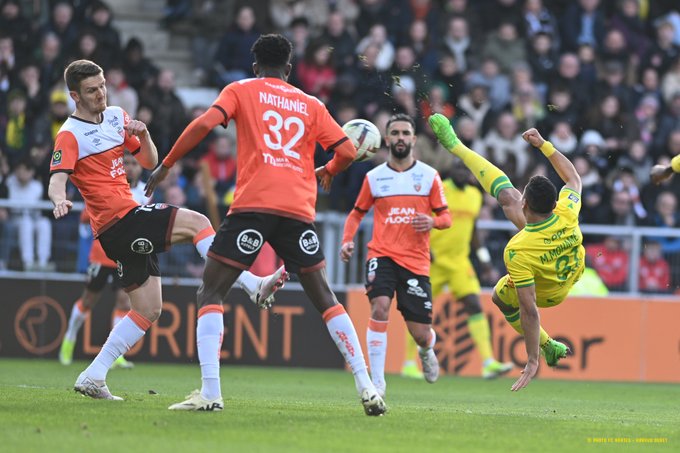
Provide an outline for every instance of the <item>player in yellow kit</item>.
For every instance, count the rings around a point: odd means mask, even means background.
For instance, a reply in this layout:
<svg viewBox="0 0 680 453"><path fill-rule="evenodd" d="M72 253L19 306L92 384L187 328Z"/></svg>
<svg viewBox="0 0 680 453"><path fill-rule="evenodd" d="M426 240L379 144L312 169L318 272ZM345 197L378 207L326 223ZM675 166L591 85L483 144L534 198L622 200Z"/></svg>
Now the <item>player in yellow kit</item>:
<svg viewBox="0 0 680 453"><path fill-rule="evenodd" d="M482 310L479 296L481 289L475 270L469 257L471 244L475 245L477 257L484 266L488 266L491 260L488 249L479 246L479 241L475 233L475 222L478 217L483 203L482 194L478 188L470 184L470 172L460 160L457 158L451 169L451 176L443 181L443 190L454 221L449 229L432 231L430 237L430 245L432 260L430 275L433 297L435 298L447 289L456 300L462 303L468 316L468 329L482 360L482 376L487 379L495 378L509 372L513 367L512 363L500 363L494 358L488 321ZM415 347L407 344L407 356L402 371L403 376L420 377L415 360Z"/></svg>
<svg viewBox="0 0 680 453"><path fill-rule="evenodd" d="M572 163L533 128L523 133L523 137L528 143L542 151L565 184L558 196L555 186L544 176L532 176L523 194L513 187L506 175L499 169L460 142L446 117L436 113L429 118L429 122L438 139L447 150L460 157L486 190L498 200L506 215L521 231L510 240L504 251L504 259L508 273L497 284L494 290L493 300L516 331L524 335L528 361L522 375L511 388L514 392L527 386L538 370L539 353L544 354L547 364L554 367L569 351L565 345L550 338L540 325L540 319L537 307L551 307L559 304L565 299L570 289L583 273L585 252L582 243L583 237L578 224L578 216L581 206L581 180Z"/></svg>

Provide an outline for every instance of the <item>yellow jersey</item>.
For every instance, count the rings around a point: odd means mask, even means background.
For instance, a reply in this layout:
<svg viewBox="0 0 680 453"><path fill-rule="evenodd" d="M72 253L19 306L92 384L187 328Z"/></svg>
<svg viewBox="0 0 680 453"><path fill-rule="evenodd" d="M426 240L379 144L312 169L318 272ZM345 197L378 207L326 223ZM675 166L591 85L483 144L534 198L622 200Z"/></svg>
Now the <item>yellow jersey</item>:
<svg viewBox="0 0 680 453"><path fill-rule="evenodd" d="M582 244L583 237L578 224L578 216L581 206L581 197L579 193L564 186L560 192L558 202L551 216L539 223L528 224L509 241L504 252L504 259L509 277L508 286L517 288L535 285L537 305L546 306L559 304L567 295L570 289L583 273L585 261L585 250Z"/></svg>
<svg viewBox="0 0 680 453"><path fill-rule="evenodd" d="M481 209L483 199L480 191L476 186L466 185L462 188L458 188L450 179L446 179L443 183L444 194L451 214L452 224L450 228L441 230L433 229L430 233L430 247L434 260L434 265L438 266L455 267L460 262L461 258L467 259L470 253L470 245L475 227L475 223Z"/></svg>

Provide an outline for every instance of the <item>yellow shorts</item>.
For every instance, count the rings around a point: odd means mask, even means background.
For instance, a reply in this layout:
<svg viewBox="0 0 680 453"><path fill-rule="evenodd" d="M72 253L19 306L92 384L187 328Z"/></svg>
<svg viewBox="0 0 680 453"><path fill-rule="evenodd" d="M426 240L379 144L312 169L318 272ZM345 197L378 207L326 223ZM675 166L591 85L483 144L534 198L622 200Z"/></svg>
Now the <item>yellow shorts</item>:
<svg viewBox="0 0 680 453"><path fill-rule="evenodd" d="M430 279L433 296L441 294L447 286L450 292L456 299L473 294L480 294L481 291L480 284L472 264L468 258L462 258L458 261L459 265L454 268L439 266L435 264L431 265Z"/></svg>
<svg viewBox="0 0 680 453"><path fill-rule="evenodd" d="M514 283L510 282L509 275L505 274L497 283L493 289L503 303L513 307L519 308L519 298ZM538 307L543 308L552 307L558 305L565 300L572 286L570 286L553 293L549 298L537 297L536 302Z"/></svg>

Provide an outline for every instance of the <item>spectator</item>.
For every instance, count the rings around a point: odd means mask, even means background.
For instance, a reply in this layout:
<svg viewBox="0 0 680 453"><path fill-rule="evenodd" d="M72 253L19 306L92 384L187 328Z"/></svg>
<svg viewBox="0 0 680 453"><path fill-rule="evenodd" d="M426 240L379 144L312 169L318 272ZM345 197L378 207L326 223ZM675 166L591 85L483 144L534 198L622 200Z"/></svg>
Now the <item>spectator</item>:
<svg viewBox="0 0 680 453"><path fill-rule="evenodd" d="M559 49L559 31L557 22L554 16L544 5L543 0L526 0L524 4L524 31L526 38L532 40L536 35L541 34L545 35L549 40L553 50Z"/></svg>
<svg viewBox="0 0 680 453"><path fill-rule="evenodd" d="M562 48L567 51L576 51L580 45L587 44L599 49L603 41L606 28L604 15L599 9L600 0L578 0L569 4L562 19L561 28L561 36Z"/></svg>
<svg viewBox="0 0 680 453"><path fill-rule="evenodd" d="M0 208L0 271L6 270L9 264L11 248L14 241L15 228L11 222L9 212L6 208ZM0 146L0 199L8 199L8 189L6 184L10 171L9 164Z"/></svg>
<svg viewBox="0 0 680 453"><path fill-rule="evenodd" d="M618 165L622 168L629 168L633 173L636 181L643 187L649 182L650 171L653 165L653 161L644 142L640 140L632 142L626 153L619 160Z"/></svg>
<svg viewBox="0 0 680 453"><path fill-rule="evenodd" d="M98 51L105 62L109 62L109 66L120 64L121 52L121 45L120 34L112 25L113 16L110 7L102 1L95 1L91 8L89 28L94 35L97 43ZM96 61L101 66L102 62Z"/></svg>
<svg viewBox="0 0 680 453"><path fill-rule="evenodd" d="M16 82L16 78L17 58L15 53L12 39L10 36L4 35L0 31L0 97L3 92L7 94ZM0 107L0 113L3 113L3 107ZM0 100L3 100L1 96Z"/></svg>
<svg viewBox="0 0 680 453"><path fill-rule="evenodd" d="M235 144L234 139L227 135L222 134L215 137L206 154L202 157L201 161L207 164L214 183L214 187L218 200L223 200L228 191L231 190L235 183L236 171Z"/></svg>
<svg viewBox="0 0 680 453"><path fill-rule="evenodd" d="M633 101L634 105L638 104L641 98L648 96L654 97L659 103L660 109L662 109L665 105L665 100L663 97L660 89L659 74L654 68L649 67L643 69L637 83L633 85L632 89L633 93Z"/></svg>
<svg viewBox="0 0 680 453"><path fill-rule="evenodd" d="M616 191L611 194L609 202L602 209L598 209L592 216L592 222L598 224L613 225L634 226L638 224L637 218L633 209L633 202L628 191Z"/></svg>
<svg viewBox="0 0 680 453"><path fill-rule="evenodd" d="M356 52L359 57L365 56L366 51L370 46L377 48L377 53L374 64L377 70L381 72L389 70L393 64L395 53L394 45L388 40L386 27L379 22L370 28L369 34L361 39L357 45Z"/></svg>
<svg viewBox="0 0 680 453"><path fill-rule="evenodd" d="M652 45L643 59L642 67L651 67L655 69L661 74L665 73L670 67L672 63L680 54L680 46L673 43L675 29L672 23L668 21L661 21L656 28L656 38Z"/></svg>
<svg viewBox="0 0 680 453"><path fill-rule="evenodd" d="M565 121L560 121L555 124L553 131L549 135L549 141L562 153L568 156L575 152L578 146L578 139L574 133L571 124ZM581 176L583 180L583 175L581 175Z"/></svg>
<svg viewBox="0 0 680 453"><path fill-rule="evenodd" d="M670 268L669 263L663 258L661 244L655 241L646 241L643 247L643 253L640 259L639 272L639 290L644 293L666 293L670 292Z"/></svg>
<svg viewBox="0 0 680 453"><path fill-rule="evenodd" d="M592 129L597 131L601 134L605 141L605 151L608 159L615 163L618 159L619 155L624 152L632 141L639 136L636 125L628 114L622 110L621 104L618 98L612 95L607 95L596 104L592 106L588 114L585 119L584 129Z"/></svg>
<svg viewBox="0 0 680 453"><path fill-rule="evenodd" d="M337 10L329 14L326 26L321 39L327 42L332 49L331 59L333 66L341 72L351 70L354 63L354 58L356 45L356 41L354 35L348 30L343 13Z"/></svg>
<svg viewBox="0 0 680 453"><path fill-rule="evenodd" d="M573 157L573 163L582 180L582 201L581 222L585 224L597 223L596 213L603 209L603 202L606 190L605 186L599 173L587 156L583 154L578 154Z"/></svg>
<svg viewBox="0 0 680 453"><path fill-rule="evenodd" d="M19 72L19 84L21 88L26 95L27 108L26 110L28 118L32 121L38 120L44 113L45 107L48 103L46 87L41 82L39 69L36 64L29 62L22 67Z"/></svg>
<svg viewBox="0 0 680 453"><path fill-rule="evenodd" d="M602 244L594 244L586 246L586 253L592 260L594 268L610 291L624 291L627 285L629 266L629 256L628 252L624 250L622 244L623 240L615 236L606 236Z"/></svg>
<svg viewBox="0 0 680 453"><path fill-rule="evenodd" d="M40 211L27 208L18 208L11 211L12 221L18 232L20 252L24 270L49 270L48 264L51 252L52 230L50 221L41 215ZM34 168L28 160L22 160L16 166L14 171L7 180L8 194L8 200L30 205L43 199L43 185L34 179ZM36 245L37 247L37 262L36 259Z"/></svg>
<svg viewBox="0 0 680 453"><path fill-rule="evenodd" d="M410 46L402 45L397 48L396 55L393 67L391 71L391 78L397 85L402 78L407 77L413 80L415 84L415 91L418 98L424 97L425 93L429 88L428 76L423 70L422 66L417 63L415 52Z"/></svg>
<svg viewBox="0 0 680 453"><path fill-rule="evenodd" d="M667 102L669 102L675 94L680 93L680 55L678 55L672 62L668 72L666 72L661 81L661 91L663 95L663 99Z"/></svg>
<svg viewBox="0 0 680 453"><path fill-rule="evenodd" d="M159 159L161 159L169 152L170 148L175 142L187 123L187 119L183 104L175 92L175 83L174 74L171 70L165 69L158 74L156 85L142 95L142 103L146 104L152 109L153 115L151 123L154 133L153 137L158 149Z"/></svg>
<svg viewBox="0 0 680 453"><path fill-rule="evenodd" d="M512 23L516 29L520 29L523 25L522 8L522 2L519 0L490 0L486 11L494 11L491 14L487 13L482 15L482 24L486 33L488 34L493 30L497 30L502 22Z"/></svg>
<svg viewBox="0 0 680 453"><path fill-rule="evenodd" d="M545 116L545 112L543 108L543 104L534 87L531 83L527 83L517 87L512 97L511 110L519 125L519 129L524 130L534 127Z"/></svg>
<svg viewBox="0 0 680 453"><path fill-rule="evenodd" d="M63 78L64 62L61 53L62 49L60 39L55 33L49 32L42 37L38 62L40 70L40 76L41 84L47 87L51 87Z"/></svg>
<svg viewBox="0 0 680 453"><path fill-rule="evenodd" d="M519 35L516 24L510 21L503 20L499 26L496 32L492 33L487 39L482 52L483 58L495 60L498 64L501 73L508 75L517 62L525 61L527 58L524 40Z"/></svg>
<svg viewBox="0 0 680 453"><path fill-rule="evenodd" d="M123 56L123 70L125 74L125 78L130 85L139 93L150 87L153 83L159 71L157 67L144 55L144 48L142 42L136 38L131 38L126 45Z"/></svg>
<svg viewBox="0 0 680 453"><path fill-rule="evenodd" d="M8 96L8 104L7 109L8 113L4 136L0 137L0 146L4 147L11 168L19 161L28 149L31 143L32 131L32 119L27 114L27 100L24 92L18 89L13 89Z"/></svg>
<svg viewBox="0 0 680 453"><path fill-rule="evenodd" d="M457 17L464 19L466 23L474 41L479 41L483 35L482 21L481 20L480 13L476 5L471 5L471 2L467 0L444 0L444 10L445 14L440 27L441 31L446 29L452 18Z"/></svg>
<svg viewBox="0 0 680 453"><path fill-rule="evenodd" d="M535 80L542 95L546 94L548 84L556 70L557 56L552 44L552 39L550 35L544 32L540 32L535 34L531 37L530 46L527 57L527 60L530 66Z"/></svg>
<svg viewBox="0 0 680 453"><path fill-rule="evenodd" d="M458 117L466 116L471 118L475 124L475 129L482 134L489 129L493 116L491 109L491 105L488 94L489 90L489 86L483 81L479 79L472 79L469 83L469 87L467 92L461 96L458 106Z"/></svg>
<svg viewBox="0 0 680 453"><path fill-rule="evenodd" d="M578 111L571 92L565 85L554 85L549 92L546 113L544 120L539 123L538 129L542 130L551 131L554 129L556 123L561 122L566 122L575 126L579 119Z"/></svg>
<svg viewBox="0 0 680 453"><path fill-rule="evenodd" d="M0 7L0 29L12 39L15 48L18 54L23 55L28 55L33 51L34 45L34 38L30 21L23 15L21 2L18 0L4 0Z"/></svg>
<svg viewBox="0 0 680 453"><path fill-rule="evenodd" d="M414 20L409 28L408 35L404 41L414 52L417 64L422 68L424 74L432 74L436 69L438 65L438 57L437 53L433 47L432 40L432 34L427 22L423 20Z"/></svg>
<svg viewBox="0 0 680 453"><path fill-rule="evenodd" d="M651 44L645 29L645 24L642 20L640 14L640 7L639 0L619 0L617 6L617 10L613 17L609 20L609 27L622 33L627 44L628 50L633 53L638 61L642 59Z"/></svg>
<svg viewBox="0 0 680 453"><path fill-rule="evenodd" d="M437 68L433 76L433 80L436 83L440 83L448 88L447 102L455 106L457 104L460 97L464 92L464 84L463 75L459 68L455 58L451 53L445 51L441 53Z"/></svg>
<svg viewBox="0 0 680 453"><path fill-rule="evenodd" d="M81 59L85 59L95 61L106 71L114 62L111 56L111 53L102 46L100 44L97 39L97 36L92 29L84 29L76 41L76 46L69 55L67 60L72 61Z"/></svg>
<svg viewBox="0 0 680 453"><path fill-rule="evenodd" d="M361 116L366 117L371 117L382 107L386 104L386 99L384 94L387 90L387 77L383 72L378 70L376 63L380 50L377 45L372 44L365 48L364 53L358 57L356 64L356 74L355 78L357 85L362 87L356 93L356 104L361 107Z"/></svg>
<svg viewBox="0 0 680 453"><path fill-rule="evenodd" d="M517 121L510 112L503 112L498 117L494 129L484 136L480 143L476 144L473 149L486 156L506 173L511 180L517 180L524 179L530 164L530 155L526 144L520 134Z"/></svg>
<svg viewBox="0 0 680 453"><path fill-rule="evenodd" d="M251 47L259 36L259 32L255 26L255 14L252 8L248 6L243 6L237 12L235 22L231 29L225 33L220 42L215 58L215 68L217 76L216 83L219 88L234 81L243 79L249 77L252 73L252 58L250 52Z"/></svg>
<svg viewBox="0 0 680 453"><path fill-rule="evenodd" d="M550 90L557 86L563 87L571 93L577 114L579 113L588 105L592 102L594 86L589 84L589 82L581 76L580 60L576 54L571 53L561 54L558 64L557 70L550 82Z"/></svg>
<svg viewBox="0 0 680 453"><path fill-rule="evenodd" d="M456 16L450 18L444 33L443 42L444 48L454 56L460 70L463 73L475 67L478 59L478 51L476 47L476 41L473 41L470 35L469 26L465 18Z"/></svg>
<svg viewBox="0 0 680 453"><path fill-rule="evenodd" d="M495 111L500 111L507 107L510 103L511 97L510 81L508 77L500 72L500 68L498 64L494 59L489 57L484 60L479 70L471 73L467 83L474 84L483 84L489 87L489 99L491 103L491 108Z"/></svg>
<svg viewBox="0 0 680 453"><path fill-rule="evenodd" d="M304 60L298 63L296 67L298 80L302 89L309 94L318 97L323 103L327 103L330 99L331 94L336 82L336 74L335 69L331 63L331 50L326 42L318 41L308 47L306 56Z"/></svg>
<svg viewBox="0 0 680 453"><path fill-rule="evenodd" d="M76 44L80 31L77 24L73 19L74 11L73 7L69 2L59 1L53 6L50 22L42 28L41 34L54 33L59 39L62 49L72 49Z"/></svg>
<svg viewBox="0 0 680 453"><path fill-rule="evenodd" d="M629 85L633 85L637 72L637 66L638 60L629 50L624 36L621 31L615 29L611 29L606 32L604 41L602 47L598 52L598 58L600 65L605 66L609 63L617 63L621 69L622 77L622 83Z"/></svg>
<svg viewBox="0 0 680 453"><path fill-rule="evenodd" d="M124 72L120 66L113 65L105 72L107 92L107 104L119 106L132 118L136 118L139 101L137 93L133 88L129 86L125 78Z"/></svg>
<svg viewBox="0 0 680 453"><path fill-rule="evenodd" d="M230 24L232 20L234 4L229 2L210 0L193 0L188 22L188 30L191 40L192 59L194 68L194 75L201 85L208 83L208 76L212 71L215 55L217 51L220 39L224 32L225 24Z"/></svg>
<svg viewBox="0 0 680 453"><path fill-rule="evenodd" d="M279 31L283 31L289 28L294 19L305 18L311 27L315 35L319 32L326 23L329 15L329 3L312 0L271 0L269 12L272 22Z"/></svg>

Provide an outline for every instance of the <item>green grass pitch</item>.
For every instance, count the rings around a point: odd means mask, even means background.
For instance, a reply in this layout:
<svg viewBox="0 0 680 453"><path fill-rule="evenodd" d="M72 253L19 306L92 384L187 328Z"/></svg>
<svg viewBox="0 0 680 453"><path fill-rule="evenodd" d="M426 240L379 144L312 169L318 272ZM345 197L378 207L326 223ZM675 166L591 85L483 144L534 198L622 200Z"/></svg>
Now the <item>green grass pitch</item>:
<svg viewBox="0 0 680 453"><path fill-rule="evenodd" d="M199 365L138 364L134 370L112 370L107 381L114 394L124 397L124 402L97 401L75 394L71 389L77 375L87 363L81 362L65 368L55 361L0 359L0 452L50 451L142 452L219 451L250 452L380 452L534 452L619 451L680 451L680 386L667 384L605 383L536 380L518 394L510 392L511 378L492 381L444 376L435 385L388 375L388 415L377 418L364 416L350 373L338 371L223 366L221 374L226 411L219 413L174 413L166 408L200 385ZM662 443L642 443L657 438Z"/></svg>

